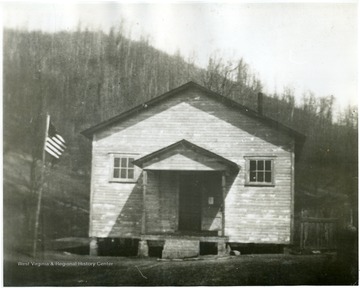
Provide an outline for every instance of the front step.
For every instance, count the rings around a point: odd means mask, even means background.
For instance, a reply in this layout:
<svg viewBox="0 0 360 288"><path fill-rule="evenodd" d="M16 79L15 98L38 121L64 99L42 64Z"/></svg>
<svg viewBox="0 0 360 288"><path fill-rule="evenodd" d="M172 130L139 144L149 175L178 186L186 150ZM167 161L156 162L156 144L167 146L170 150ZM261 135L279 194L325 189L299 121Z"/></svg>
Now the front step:
<svg viewBox="0 0 360 288"><path fill-rule="evenodd" d="M146 257L149 256L167 259L176 259L197 257L200 255L207 255L211 254L216 255L224 255L227 253L226 244L228 241L228 237L221 236L187 235L149 234L145 235L142 235L138 247L138 256ZM207 246L211 246L212 243L211 251L207 251ZM207 242L211 245L206 245Z"/></svg>
<svg viewBox="0 0 360 288"><path fill-rule="evenodd" d="M200 242L199 240L195 240L175 239L168 239L165 241L164 248L162 254L162 258L165 259L190 258L199 256L199 252Z"/></svg>

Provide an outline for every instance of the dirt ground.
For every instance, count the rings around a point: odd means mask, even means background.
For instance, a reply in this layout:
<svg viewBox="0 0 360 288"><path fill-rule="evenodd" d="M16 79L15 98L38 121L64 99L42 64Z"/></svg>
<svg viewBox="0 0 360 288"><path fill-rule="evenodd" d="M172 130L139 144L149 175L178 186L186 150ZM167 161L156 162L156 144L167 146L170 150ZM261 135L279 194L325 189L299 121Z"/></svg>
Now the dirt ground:
<svg viewBox="0 0 360 288"><path fill-rule="evenodd" d="M356 285L357 277L351 276L345 264L341 264L334 255L295 255L273 254L228 256L219 257L215 256L205 256L199 259L183 261L166 261L153 258L121 257L99 257L83 255L77 255L61 252L48 252L41 257L34 258L20 253L5 256L4 263L4 286L177 286L181 285L191 286L258 285L329 285L333 284Z"/></svg>

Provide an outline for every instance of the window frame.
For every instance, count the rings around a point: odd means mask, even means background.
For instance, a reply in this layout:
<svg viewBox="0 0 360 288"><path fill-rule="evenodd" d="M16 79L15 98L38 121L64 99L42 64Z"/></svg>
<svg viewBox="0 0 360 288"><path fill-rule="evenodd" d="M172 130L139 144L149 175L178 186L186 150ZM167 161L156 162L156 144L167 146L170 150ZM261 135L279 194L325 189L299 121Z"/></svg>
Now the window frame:
<svg viewBox="0 0 360 288"><path fill-rule="evenodd" d="M124 183L133 183L137 182L138 172L136 165L129 169L133 169L133 178L121 178L121 159L127 159L126 170L128 175L128 168L129 170L128 164L129 158L133 158L134 160L132 161L136 160L136 158L137 154L127 153L108 153L110 154L109 161L110 165L109 178L109 182ZM119 158L119 178L115 177L114 176L115 167L114 162L116 158Z"/></svg>
<svg viewBox="0 0 360 288"><path fill-rule="evenodd" d="M245 182L245 186L267 187L274 187L275 185L275 161L276 157L274 156L245 156ZM252 161L253 160L271 161L271 182L260 182L250 181L250 161ZM265 162L264 165L264 172L266 171L265 168Z"/></svg>

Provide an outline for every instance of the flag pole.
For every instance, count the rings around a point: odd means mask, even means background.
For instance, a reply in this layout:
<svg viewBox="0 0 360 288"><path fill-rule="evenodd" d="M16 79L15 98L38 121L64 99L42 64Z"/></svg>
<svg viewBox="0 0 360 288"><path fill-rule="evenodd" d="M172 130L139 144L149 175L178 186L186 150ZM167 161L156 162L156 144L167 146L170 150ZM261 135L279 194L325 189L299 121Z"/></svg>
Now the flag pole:
<svg viewBox="0 0 360 288"><path fill-rule="evenodd" d="M35 222L34 236L33 249L33 257L35 257L37 252L38 229L39 227L39 218L41 209L41 205L42 195L44 183L44 177L46 164L45 161L46 153L45 149L48 135L48 132L50 124L50 115L46 113L46 123L43 147L42 153L41 166L40 185L38 195L36 211Z"/></svg>

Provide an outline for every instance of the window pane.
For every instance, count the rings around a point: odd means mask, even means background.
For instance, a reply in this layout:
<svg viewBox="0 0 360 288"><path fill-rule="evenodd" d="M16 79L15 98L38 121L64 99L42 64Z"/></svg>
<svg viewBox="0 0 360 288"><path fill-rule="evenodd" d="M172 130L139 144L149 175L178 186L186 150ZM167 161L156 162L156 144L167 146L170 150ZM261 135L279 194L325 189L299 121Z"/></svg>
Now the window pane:
<svg viewBox="0 0 360 288"><path fill-rule="evenodd" d="M250 160L250 171L252 171L256 170L256 160Z"/></svg>
<svg viewBox="0 0 360 288"><path fill-rule="evenodd" d="M265 170L271 171L271 160L266 160L265 163Z"/></svg>
<svg viewBox="0 0 360 288"><path fill-rule="evenodd" d="M134 160L134 158L129 158L129 162L128 166L129 168L133 168L134 166L134 164L132 163Z"/></svg>
<svg viewBox="0 0 360 288"><path fill-rule="evenodd" d="M121 171L121 175L120 173L122 179L126 179L127 178L126 175L126 169L122 169Z"/></svg>
<svg viewBox="0 0 360 288"><path fill-rule="evenodd" d="M127 158L121 158L121 166L122 168L126 168L127 166Z"/></svg>
<svg viewBox="0 0 360 288"><path fill-rule="evenodd" d="M271 183L272 181L271 176L271 172L265 172L265 182L267 182Z"/></svg>
<svg viewBox="0 0 360 288"><path fill-rule="evenodd" d="M256 172L250 172L250 182L256 182Z"/></svg>
<svg viewBox="0 0 360 288"><path fill-rule="evenodd" d="M119 178L119 169L114 169L113 174L113 178Z"/></svg>
<svg viewBox="0 0 360 288"><path fill-rule="evenodd" d="M113 155L113 167L112 178L115 179L134 179L135 177L135 166L133 163L134 159L135 160L134 156L129 157L125 155L123 156L117 155Z"/></svg>
<svg viewBox="0 0 360 288"><path fill-rule="evenodd" d="M134 169L129 169L128 172L128 177L129 179L133 179L134 177Z"/></svg>
<svg viewBox="0 0 360 288"><path fill-rule="evenodd" d="M266 159L257 158L249 160L248 161L249 167L247 172L249 176L249 177L247 181L254 185L265 185L272 184L274 175L273 168L273 160L267 160L270 158L268 158L263 157Z"/></svg>
<svg viewBox="0 0 360 288"><path fill-rule="evenodd" d="M262 160L258 160L257 164L258 164L257 170L262 171L260 170L264 170L264 161Z"/></svg>

